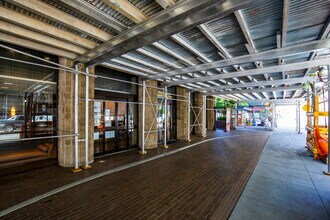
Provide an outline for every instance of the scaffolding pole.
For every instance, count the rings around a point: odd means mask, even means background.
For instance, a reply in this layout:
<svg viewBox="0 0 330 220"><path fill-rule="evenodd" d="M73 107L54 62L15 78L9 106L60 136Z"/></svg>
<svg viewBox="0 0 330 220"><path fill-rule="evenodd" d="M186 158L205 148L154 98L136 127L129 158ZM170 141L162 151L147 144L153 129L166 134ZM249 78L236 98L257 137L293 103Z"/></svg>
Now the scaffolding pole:
<svg viewBox="0 0 330 220"><path fill-rule="evenodd" d="M327 158L328 156L327 161L327 170L325 171L324 172L325 175L330 176L330 160L329 162L330 155L329 157L330 151L330 145L328 140L328 153ZM330 107L330 94L329 90L330 74L330 65L328 65L328 111L329 113ZM329 138L329 132L330 120L330 116L328 113L328 136Z"/></svg>
<svg viewBox="0 0 330 220"><path fill-rule="evenodd" d="M298 123L299 125L298 119L299 121L298 116L299 118L298 113L298 103L296 106L296 131L298 131Z"/></svg>
<svg viewBox="0 0 330 220"><path fill-rule="evenodd" d="M146 90L146 85L144 80L142 83L142 148L140 152L142 154L146 154L147 152L145 150L145 106Z"/></svg>
<svg viewBox="0 0 330 220"><path fill-rule="evenodd" d="M300 110L301 104L300 106L300 101L298 101L298 113L297 111L298 115L298 134L301 134L301 123Z"/></svg>
<svg viewBox="0 0 330 220"><path fill-rule="evenodd" d="M164 119L164 144L163 148L168 148L167 143L167 86L165 86L164 89L164 114L165 112Z"/></svg>
<svg viewBox="0 0 330 220"><path fill-rule="evenodd" d="M206 137L206 95L203 95L202 97L203 101L202 106L202 137Z"/></svg>
<svg viewBox="0 0 330 220"><path fill-rule="evenodd" d="M191 103L191 94L192 93L188 92L188 111L187 118L188 116L187 124L187 128L188 126L187 131L187 141L191 142L189 141L191 141L190 136L190 117L191 111L190 107Z"/></svg>
<svg viewBox="0 0 330 220"><path fill-rule="evenodd" d="M72 172L80 172L81 170L79 167L79 163L78 146L79 142L78 125L78 106L79 108L78 101L78 82L79 78L78 71L78 67L76 64L75 69L76 71L74 75L74 131L75 135L74 144L74 159L75 157L74 163L74 167L72 170Z"/></svg>
<svg viewBox="0 0 330 220"><path fill-rule="evenodd" d="M91 169L92 167L93 166L89 165L89 68L86 68L85 82L85 165L81 168L86 169Z"/></svg>

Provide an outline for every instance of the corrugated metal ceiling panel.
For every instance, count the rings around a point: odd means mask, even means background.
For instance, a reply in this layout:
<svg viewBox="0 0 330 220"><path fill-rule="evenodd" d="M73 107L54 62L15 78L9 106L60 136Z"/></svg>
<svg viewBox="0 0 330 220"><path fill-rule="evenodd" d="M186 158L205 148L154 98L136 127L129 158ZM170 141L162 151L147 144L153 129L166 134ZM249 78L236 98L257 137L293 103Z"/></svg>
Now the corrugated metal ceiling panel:
<svg viewBox="0 0 330 220"><path fill-rule="evenodd" d="M147 16L151 16L163 10L163 9L156 1L150 0L127 0L136 7Z"/></svg>
<svg viewBox="0 0 330 220"><path fill-rule="evenodd" d="M107 14L113 17L125 25L129 27L131 27L135 25L135 23L128 18L123 15L110 7L101 0L84 0L84 1L89 3L95 7L101 10Z"/></svg>
<svg viewBox="0 0 330 220"><path fill-rule="evenodd" d="M221 59L219 55L218 54L218 50L198 28L193 28L191 29L180 33L180 37L181 36L191 45L208 58L212 60L217 60Z"/></svg>
<svg viewBox="0 0 330 220"><path fill-rule="evenodd" d="M228 51L232 56L239 56L243 55L248 54L248 52L245 46L246 40L234 15L232 13L231 15L224 18L218 19L216 19L208 23L207 24L206 26L212 31L214 35L218 40Z"/></svg>
<svg viewBox="0 0 330 220"><path fill-rule="evenodd" d="M41 0L41 1L58 9L85 22L101 29L111 34L111 35L115 35L117 34L110 29L111 28L106 27L99 23L95 20L87 17L83 15L77 11L71 9L71 8L64 6L64 4L59 4L59 3L52 0Z"/></svg>

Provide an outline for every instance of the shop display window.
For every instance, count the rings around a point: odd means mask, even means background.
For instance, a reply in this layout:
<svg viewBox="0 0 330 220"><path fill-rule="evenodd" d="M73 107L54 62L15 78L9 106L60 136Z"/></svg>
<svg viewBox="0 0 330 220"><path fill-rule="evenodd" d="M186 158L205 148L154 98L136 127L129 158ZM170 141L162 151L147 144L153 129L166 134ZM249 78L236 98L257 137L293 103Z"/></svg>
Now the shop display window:
<svg viewBox="0 0 330 220"><path fill-rule="evenodd" d="M48 138L43 140L44 137L56 136L57 132L57 70L47 68L19 62L0 59L0 74L1 78L0 85L0 169L18 165L57 157L57 139ZM45 64L43 62L11 50L0 48L0 55L4 57L36 63ZM11 47L42 58L57 62L57 57L52 56L30 50L9 45ZM38 140L30 140L33 138Z"/></svg>

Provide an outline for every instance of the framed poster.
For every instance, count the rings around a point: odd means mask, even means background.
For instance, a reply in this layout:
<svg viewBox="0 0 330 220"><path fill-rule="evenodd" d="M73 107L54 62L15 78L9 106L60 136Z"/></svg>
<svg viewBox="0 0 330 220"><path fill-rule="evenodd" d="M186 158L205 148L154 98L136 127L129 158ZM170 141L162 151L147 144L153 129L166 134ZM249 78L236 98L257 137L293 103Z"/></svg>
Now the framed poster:
<svg viewBox="0 0 330 220"><path fill-rule="evenodd" d="M111 109L105 109L105 125L106 127L110 127L111 125L110 110Z"/></svg>
<svg viewBox="0 0 330 220"><path fill-rule="evenodd" d="M99 132L94 132L94 140L98 140L99 138Z"/></svg>
<svg viewBox="0 0 330 220"><path fill-rule="evenodd" d="M106 131L105 133L105 137L106 139L110 138L114 138L115 136L115 131Z"/></svg>

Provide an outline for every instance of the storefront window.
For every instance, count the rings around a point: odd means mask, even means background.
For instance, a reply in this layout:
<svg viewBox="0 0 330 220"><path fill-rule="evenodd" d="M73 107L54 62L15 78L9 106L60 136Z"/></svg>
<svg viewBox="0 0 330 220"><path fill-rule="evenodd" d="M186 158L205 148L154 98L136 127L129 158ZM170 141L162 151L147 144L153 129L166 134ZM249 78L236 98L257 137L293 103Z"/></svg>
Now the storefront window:
<svg viewBox="0 0 330 220"><path fill-rule="evenodd" d="M57 119L57 100L56 96L57 92L57 70L47 68L19 62L0 59L0 134L0 169L18 165L28 162L32 162L57 157L56 143L56 139L40 139L44 137L56 135ZM4 57L36 63L46 64L28 56L20 54L14 51L0 48L0 55ZM26 49L10 46L14 48L42 58L57 62L57 58L52 56ZM25 140L28 138L38 138L38 140Z"/></svg>

